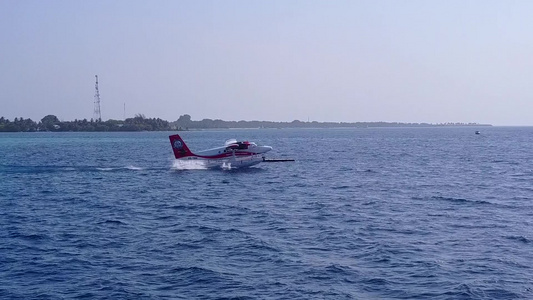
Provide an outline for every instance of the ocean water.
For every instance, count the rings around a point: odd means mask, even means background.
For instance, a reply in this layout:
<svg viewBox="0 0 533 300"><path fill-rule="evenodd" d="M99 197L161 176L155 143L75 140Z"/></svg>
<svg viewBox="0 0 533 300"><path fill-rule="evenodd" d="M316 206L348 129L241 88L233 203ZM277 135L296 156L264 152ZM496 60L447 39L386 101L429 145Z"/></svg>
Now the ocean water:
<svg viewBox="0 0 533 300"><path fill-rule="evenodd" d="M454 128L317 129L313 130L274 129L203 131L180 133L190 148L199 150L220 145L228 138L246 139L275 147L268 156L272 158L294 158L296 162L266 163L244 170L210 170L175 164L166 132L114 133L0 133L0 299L533 299L533 128L506 127Z"/></svg>

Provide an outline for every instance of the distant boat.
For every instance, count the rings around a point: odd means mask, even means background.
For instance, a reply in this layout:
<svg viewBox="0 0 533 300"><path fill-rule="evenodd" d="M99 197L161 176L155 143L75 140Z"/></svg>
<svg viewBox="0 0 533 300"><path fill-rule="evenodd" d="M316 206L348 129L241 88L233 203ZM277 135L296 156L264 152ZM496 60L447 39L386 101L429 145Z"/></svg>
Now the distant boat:
<svg viewBox="0 0 533 300"><path fill-rule="evenodd" d="M481 134L481 132L479 131L475 131L476 136L477 135Z"/></svg>

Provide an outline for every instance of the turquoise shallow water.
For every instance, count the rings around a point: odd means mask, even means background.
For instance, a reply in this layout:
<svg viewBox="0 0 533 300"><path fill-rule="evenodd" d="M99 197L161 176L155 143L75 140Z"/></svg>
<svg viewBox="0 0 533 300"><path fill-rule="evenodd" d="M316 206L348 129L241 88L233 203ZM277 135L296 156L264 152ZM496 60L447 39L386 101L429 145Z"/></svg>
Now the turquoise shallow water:
<svg viewBox="0 0 533 300"><path fill-rule="evenodd" d="M484 127L480 128L409 128L298 130L237 130L186 132L180 133L190 148L198 150L221 145L228 138L246 139L275 147L268 157L297 159L287 163L264 163L246 170L182 170L174 166L167 132L113 133L30 133L0 134L0 299L7 299L454 299L527 299L533 297L533 128Z"/></svg>

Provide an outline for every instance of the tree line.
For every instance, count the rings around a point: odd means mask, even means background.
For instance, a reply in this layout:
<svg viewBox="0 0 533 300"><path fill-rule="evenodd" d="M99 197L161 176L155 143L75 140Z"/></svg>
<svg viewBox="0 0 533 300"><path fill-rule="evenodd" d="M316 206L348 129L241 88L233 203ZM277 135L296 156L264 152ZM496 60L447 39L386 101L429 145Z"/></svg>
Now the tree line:
<svg viewBox="0 0 533 300"><path fill-rule="evenodd" d="M88 119L69 121L61 121L54 115L47 115L38 122L36 122L30 119L16 118L12 121L0 116L0 132L24 132L47 131L81 131L85 132L90 131L167 131L174 130L207 129L250 128L334 128L345 127L350 128L385 127L417 127L440 126L491 126L486 124L470 123L445 123L441 124L419 123L375 122L355 122L351 123L343 122L304 122L297 120L290 122L254 121L226 121L218 119L205 119L194 122L189 114L181 115L175 122L170 122L157 118L147 118L142 114L138 114L134 117L123 120L111 120L104 121Z"/></svg>
<svg viewBox="0 0 533 300"><path fill-rule="evenodd" d="M98 131L164 131L171 130L170 123L159 118L148 118L141 114L137 114L135 117L122 120L111 120L103 121L91 119L87 120L88 119L69 121L61 121L54 115L47 115L38 122L36 122L30 119L16 118L12 121L0 116L0 132L24 132L47 131L59 132L70 131L81 131L85 132Z"/></svg>
<svg viewBox="0 0 533 300"><path fill-rule="evenodd" d="M491 126L474 123L445 123L441 124L421 123L382 122L316 122L318 121L307 122L296 120L289 122L257 121L226 121L218 119L205 119L197 121L193 121L190 115L187 114L180 116L178 120L170 123L172 128L183 129L202 129L257 128L359 128L382 127L419 127L442 126Z"/></svg>

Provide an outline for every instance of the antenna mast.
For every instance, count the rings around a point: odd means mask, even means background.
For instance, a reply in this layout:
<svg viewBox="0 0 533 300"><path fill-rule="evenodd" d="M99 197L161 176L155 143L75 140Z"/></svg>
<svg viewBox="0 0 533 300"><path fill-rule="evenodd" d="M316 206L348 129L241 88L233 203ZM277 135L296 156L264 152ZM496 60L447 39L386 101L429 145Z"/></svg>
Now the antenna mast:
<svg viewBox="0 0 533 300"><path fill-rule="evenodd" d="M100 122L101 120L100 98L100 97L98 85L98 75L95 75L96 81L95 86L94 105L94 119Z"/></svg>

